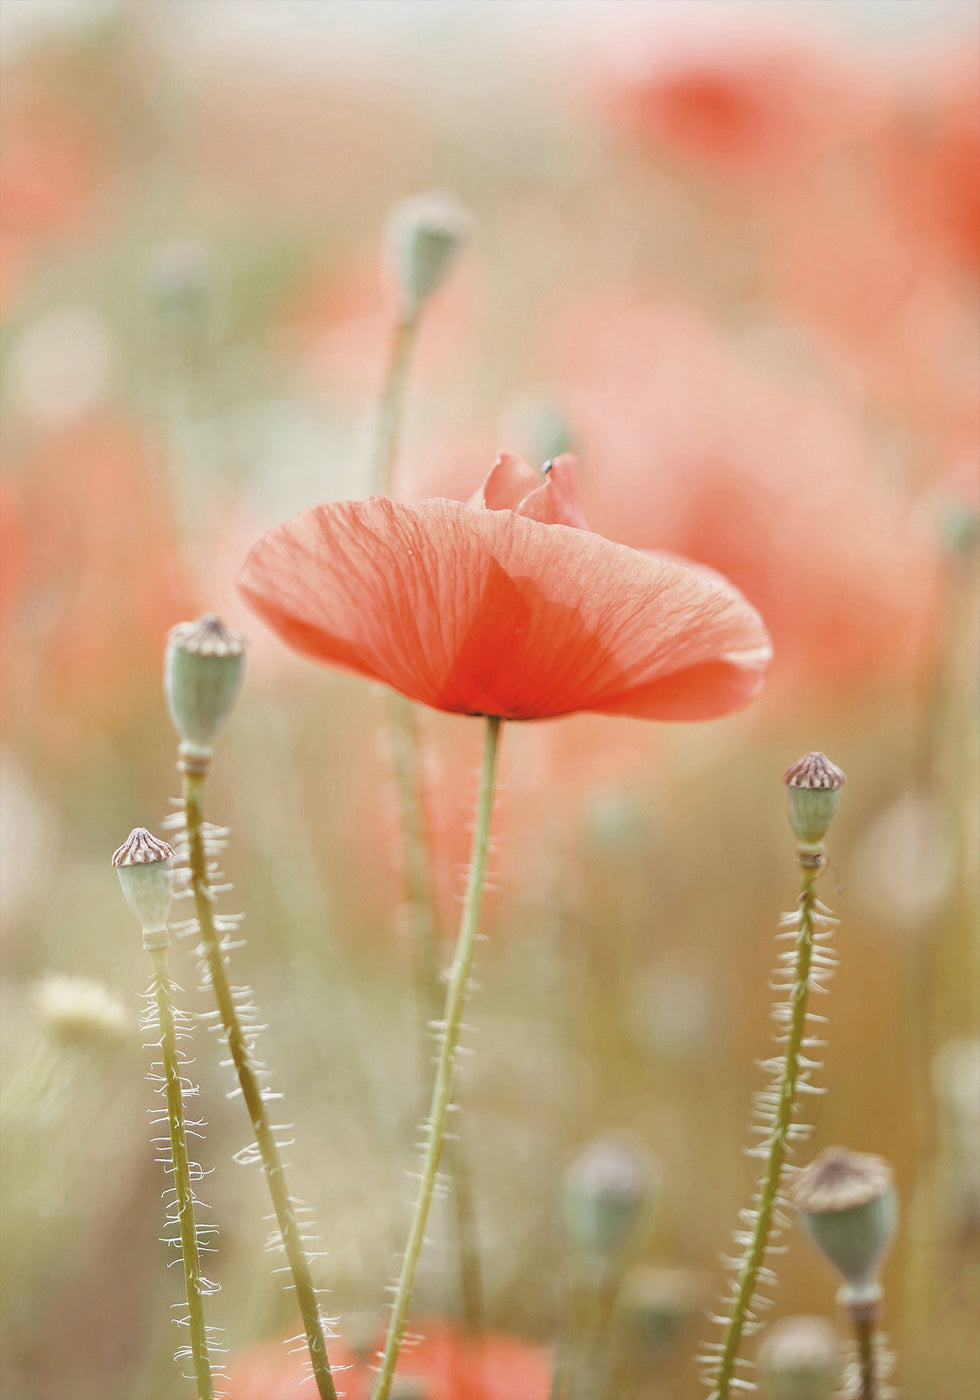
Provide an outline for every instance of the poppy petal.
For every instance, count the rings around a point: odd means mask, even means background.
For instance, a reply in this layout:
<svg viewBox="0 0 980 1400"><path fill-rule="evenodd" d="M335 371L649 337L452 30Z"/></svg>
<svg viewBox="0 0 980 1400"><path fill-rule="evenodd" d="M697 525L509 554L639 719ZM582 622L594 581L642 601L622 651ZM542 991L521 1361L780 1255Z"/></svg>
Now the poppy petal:
<svg viewBox="0 0 980 1400"><path fill-rule="evenodd" d="M705 719L746 705L761 685L771 649L760 617L739 595L678 564L664 563L585 531L537 522L510 511L474 511L458 503L435 499L412 507L379 498L315 506L261 538L249 555L238 584L250 605L295 649L325 664L380 681L422 703L445 711L520 719L546 718L581 710L664 719Z"/></svg>

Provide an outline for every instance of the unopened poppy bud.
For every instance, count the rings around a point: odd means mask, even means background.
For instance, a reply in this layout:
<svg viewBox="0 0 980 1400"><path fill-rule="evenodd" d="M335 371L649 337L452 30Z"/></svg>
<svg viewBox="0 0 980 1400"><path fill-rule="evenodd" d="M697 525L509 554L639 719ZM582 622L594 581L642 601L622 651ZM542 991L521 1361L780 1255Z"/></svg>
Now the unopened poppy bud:
<svg viewBox="0 0 980 1400"><path fill-rule="evenodd" d="M692 1269L662 1265L637 1265L624 1274L617 1301L617 1313L625 1327L631 1346L645 1364L654 1364L674 1347L686 1323L693 1318L702 1316L707 1285L704 1276Z"/></svg>
<svg viewBox="0 0 980 1400"><path fill-rule="evenodd" d="M144 947L148 949L168 946L169 938L166 926L173 895L173 849L165 842L156 838L145 828L135 828L125 843L115 851L111 861L118 873L124 896L142 925Z"/></svg>
<svg viewBox="0 0 980 1400"><path fill-rule="evenodd" d="M897 1202L890 1165L882 1158L835 1147L826 1149L794 1179L788 1195L808 1236L842 1274L844 1281L838 1300L848 1307L874 1306L881 1294L876 1279L878 1268L891 1243L897 1220Z"/></svg>
<svg viewBox="0 0 980 1400"><path fill-rule="evenodd" d="M845 781L845 774L820 752L810 752L786 770L782 778L786 785L789 821L801 850L815 852L820 850L838 804L841 789Z"/></svg>
<svg viewBox="0 0 980 1400"><path fill-rule="evenodd" d="M823 1318L812 1316L794 1316L783 1319L768 1330L758 1353L757 1365L761 1391L766 1400L829 1400L834 1393L841 1367L841 1351L839 1338L833 1326Z"/></svg>
<svg viewBox="0 0 980 1400"><path fill-rule="evenodd" d="M246 662L247 642L242 635L227 628L215 614L205 614L195 622L179 624L170 631L166 650L164 679L167 704L174 725L182 739L181 752L185 759L209 760L213 742L232 709L243 682Z"/></svg>
<svg viewBox="0 0 980 1400"><path fill-rule="evenodd" d="M434 192L411 198L398 205L392 213L387 230L388 255L401 293L408 310L413 312L442 285L469 225L469 216L452 198Z"/></svg>
<svg viewBox="0 0 980 1400"><path fill-rule="evenodd" d="M635 1242L649 1211L655 1184L655 1172L650 1159L637 1142L625 1133L609 1133L588 1144L570 1164L564 1177L564 1212L566 1232L572 1254L588 1269L607 1274L621 1264Z"/></svg>
<svg viewBox="0 0 980 1400"><path fill-rule="evenodd" d="M39 1022L55 1041L64 1046L102 1048L111 1046L121 1039L129 1027L129 1018L119 997L102 983L84 976L48 974L37 985L34 995L34 1010Z"/></svg>

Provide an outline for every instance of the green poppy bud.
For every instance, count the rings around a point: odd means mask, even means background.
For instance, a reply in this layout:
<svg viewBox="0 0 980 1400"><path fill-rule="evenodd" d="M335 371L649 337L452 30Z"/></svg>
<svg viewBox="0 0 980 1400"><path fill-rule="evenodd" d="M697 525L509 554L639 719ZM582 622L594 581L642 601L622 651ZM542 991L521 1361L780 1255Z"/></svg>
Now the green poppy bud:
<svg viewBox="0 0 980 1400"><path fill-rule="evenodd" d="M826 1149L794 1179L788 1195L808 1236L841 1273L845 1282L838 1299L847 1306L874 1305L881 1294L876 1279L878 1268L891 1243L897 1220L897 1202L890 1165L884 1159L834 1147Z"/></svg>
<svg viewBox="0 0 980 1400"><path fill-rule="evenodd" d="M607 1276L621 1266L635 1243L648 1214L655 1186L656 1174L652 1163L639 1144L627 1134L614 1132L605 1135L588 1144L568 1166L564 1180L564 1214L566 1231L571 1253L588 1271Z"/></svg>
<svg viewBox="0 0 980 1400"><path fill-rule="evenodd" d="M845 781L844 773L819 752L810 752L784 772L783 780L786 785L789 821L801 850L819 853L837 807L841 789Z"/></svg>
<svg viewBox="0 0 980 1400"><path fill-rule="evenodd" d="M397 206L390 219L387 232L388 255L407 309L413 312L442 285L468 228L470 218L454 200L442 194L425 194L407 200Z"/></svg>
<svg viewBox="0 0 980 1400"><path fill-rule="evenodd" d="M185 759L208 761L212 744L232 709L244 679L247 645L245 638L227 628L215 614L205 614L195 622L178 624L169 634L165 658L164 684L169 713L182 741L181 752Z"/></svg>
<svg viewBox="0 0 980 1400"><path fill-rule="evenodd" d="M632 1351L644 1368L657 1364L675 1347L688 1322L703 1315L707 1286L704 1276L693 1269L663 1265L635 1265L624 1274L617 1301L617 1316L621 1321Z"/></svg>
<svg viewBox="0 0 980 1400"><path fill-rule="evenodd" d="M761 1392L766 1400L831 1400L841 1369L841 1348L838 1336L833 1326L823 1318L811 1316L794 1316L783 1319L768 1330L758 1353L757 1364Z"/></svg>
<svg viewBox="0 0 980 1400"><path fill-rule="evenodd" d="M125 843L116 850L112 858L112 865L116 868L124 896L139 920L143 930L144 948L166 947L170 939L166 927L173 894L173 849L165 842L156 838L145 828L135 828Z"/></svg>

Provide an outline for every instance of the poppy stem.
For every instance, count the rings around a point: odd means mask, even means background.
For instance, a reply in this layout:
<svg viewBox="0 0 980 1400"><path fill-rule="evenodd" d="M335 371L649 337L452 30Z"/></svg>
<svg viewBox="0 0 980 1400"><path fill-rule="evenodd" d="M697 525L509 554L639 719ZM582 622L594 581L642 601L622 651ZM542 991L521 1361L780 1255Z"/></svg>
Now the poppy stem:
<svg viewBox="0 0 980 1400"><path fill-rule="evenodd" d="M786 1048L772 1064L776 1076L772 1088L757 1101L766 1137L755 1154L764 1156L766 1166L750 1211L742 1213L748 1225L736 1238L745 1245L729 1304L731 1307L716 1360L709 1374L710 1400L726 1400L732 1388L741 1389L745 1383L736 1374L742 1337L756 1325L751 1309L779 1202L785 1156L793 1139L803 1131L793 1120L797 1089L801 1082L808 1087L809 1072L815 1066L803 1056L815 941L819 944L826 935L827 920L816 896L816 883L826 858L821 854L798 851L802 886L793 928L787 932L795 941L794 952L785 956L792 961L788 1002L775 1009L781 1033L778 1040ZM832 963L825 949L816 947L817 966L826 970Z"/></svg>
<svg viewBox="0 0 980 1400"><path fill-rule="evenodd" d="M468 886L448 988L429 1117L426 1126L426 1144L421 1178L388 1328L383 1356L372 1400L388 1400L404 1334L416 1271L424 1239L428 1216L436 1186L451 1104L455 1065L463 1014L478 934L487 867L501 721L500 717L488 716Z"/></svg>
<svg viewBox="0 0 980 1400"><path fill-rule="evenodd" d="M406 380L419 322L419 304L402 311L394 325L387 364L381 392L370 480L372 494L390 495L403 414Z"/></svg>
<svg viewBox="0 0 980 1400"><path fill-rule="evenodd" d="M422 821L422 806L418 783L416 708L401 694L390 692L388 710L409 899L415 934L416 976L422 1090L427 1101L431 1093L431 1069L432 1026L438 1022L442 1007L441 976L432 886ZM443 1146L444 1173L449 1177L456 1216L460 1293L464 1320L469 1328L478 1330L483 1317L482 1274L477 1243L471 1180L462 1142L452 1137Z"/></svg>
<svg viewBox="0 0 980 1400"><path fill-rule="evenodd" d="M281 1154L268 1115L265 1099L226 972L226 957L216 928L203 818L203 789L207 766L199 762L193 765L183 764L183 798L190 879L205 965L255 1138L297 1298L320 1400L337 1400L325 1344L322 1319L294 1199L288 1191Z"/></svg>
<svg viewBox="0 0 980 1400"><path fill-rule="evenodd" d="M203 1299L210 1288L202 1276L191 1167L188 1159L180 1061L166 945L150 947L152 966L151 989L160 1036L160 1047L163 1070L163 1083L172 1159L173 1201L168 1218L178 1224L188 1314L189 1350L193 1365L199 1400L213 1400L214 1388L210 1363L208 1330L204 1320Z"/></svg>

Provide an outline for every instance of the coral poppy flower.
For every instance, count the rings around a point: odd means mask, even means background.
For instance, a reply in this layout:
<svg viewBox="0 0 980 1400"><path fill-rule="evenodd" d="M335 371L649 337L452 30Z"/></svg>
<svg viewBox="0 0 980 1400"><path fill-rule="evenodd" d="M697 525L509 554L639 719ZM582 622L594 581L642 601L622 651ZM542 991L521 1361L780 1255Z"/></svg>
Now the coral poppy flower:
<svg viewBox="0 0 980 1400"><path fill-rule="evenodd" d="M577 497L574 458L557 458L541 484L528 466L507 456L499 458L474 506L435 498L409 507L381 497L319 505L267 533L252 549L238 583L247 601L290 646L322 663L382 682L413 699L445 711L530 720L584 711L668 720L699 720L723 715L747 705L759 690L772 652L760 616L735 591L685 566L639 553L587 531Z"/></svg>
<svg viewBox="0 0 980 1400"><path fill-rule="evenodd" d="M426 1400L544 1400L549 1388L550 1366L544 1349L500 1333L471 1334L449 1321L434 1320L420 1324L420 1339L404 1352L398 1376L422 1382ZM232 1361L225 1400L315 1400L316 1388L305 1356L287 1352L279 1342L256 1347L240 1354ZM349 1400L367 1400L376 1378L372 1369L355 1361L349 1349L337 1341L328 1346L338 1392Z"/></svg>

